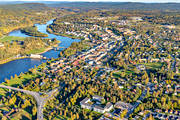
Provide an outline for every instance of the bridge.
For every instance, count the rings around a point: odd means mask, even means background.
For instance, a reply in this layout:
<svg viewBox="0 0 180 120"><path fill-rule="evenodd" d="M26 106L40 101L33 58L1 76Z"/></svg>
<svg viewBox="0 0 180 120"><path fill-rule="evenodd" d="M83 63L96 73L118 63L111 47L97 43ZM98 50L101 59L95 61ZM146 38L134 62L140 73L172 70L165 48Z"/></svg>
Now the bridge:
<svg viewBox="0 0 180 120"><path fill-rule="evenodd" d="M62 47L58 46L60 47L53 47L53 50L58 51L62 50L61 49L61 48L65 48L66 47Z"/></svg>

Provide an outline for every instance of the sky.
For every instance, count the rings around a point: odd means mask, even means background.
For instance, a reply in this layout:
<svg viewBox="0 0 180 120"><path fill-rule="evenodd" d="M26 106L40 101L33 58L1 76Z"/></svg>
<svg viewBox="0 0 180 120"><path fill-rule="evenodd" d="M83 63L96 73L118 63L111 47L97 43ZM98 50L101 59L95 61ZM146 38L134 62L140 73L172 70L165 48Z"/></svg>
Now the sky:
<svg viewBox="0 0 180 120"><path fill-rule="evenodd" d="M4 0L7 1L73 1L74 2L81 1L96 2L103 1L108 2L112 2L110 1L115 2L138 2L153 3L162 3L173 2L180 3L180 0ZM1 1L3 0L0 0Z"/></svg>

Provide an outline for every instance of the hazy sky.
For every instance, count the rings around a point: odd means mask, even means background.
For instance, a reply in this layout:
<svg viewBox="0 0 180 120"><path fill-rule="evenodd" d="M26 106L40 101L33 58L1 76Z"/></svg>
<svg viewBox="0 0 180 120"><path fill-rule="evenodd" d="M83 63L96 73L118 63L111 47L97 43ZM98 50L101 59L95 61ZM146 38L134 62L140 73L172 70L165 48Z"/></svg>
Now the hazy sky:
<svg viewBox="0 0 180 120"><path fill-rule="evenodd" d="M180 0L5 0L6 1L86 1L93 2L104 1L108 2L106 1L120 2L149 2L147 3L151 2L155 2L157 3L160 2L158 3L172 2L176 2L180 3ZM4 0L0 0L0 1L4 1Z"/></svg>

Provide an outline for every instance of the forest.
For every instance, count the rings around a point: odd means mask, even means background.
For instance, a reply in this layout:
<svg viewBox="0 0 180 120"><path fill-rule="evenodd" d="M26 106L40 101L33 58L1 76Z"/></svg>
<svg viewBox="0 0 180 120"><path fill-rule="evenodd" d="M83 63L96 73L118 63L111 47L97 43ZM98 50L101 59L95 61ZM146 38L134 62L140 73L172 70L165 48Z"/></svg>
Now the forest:
<svg viewBox="0 0 180 120"><path fill-rule="evenodd" d="M0 50L0 60L3 60L9 58L14 57L20 54L21 55L32 54L36 53L41 52L50 47L57 44L58 42L57 40L53 39L54 40L39 38L41 37L26 37L28 38L23 38L25 39L20 41L16 40L12 40L11 42L7 41L2 43L4 43L4 47L1 47Z"/></svg>
<svg viewBox="0 0 180 120"><path fill-rule="evenodd" d="M54 4L48 4L48 6L53 7L67 8L72 9L72 8L77 9L81 9L83 11L90 10L94 10L94 9L98 10L107 9L111 9L116 10L114 9L123 10L164 10L162 11L167 10L180 10L180 4L178 3L160 3L156 4L152 3L141 3L135 2L137 3L129 2L68 2L60 3L60 1L58 5L58 3Z"/></svg>
<svg viewBox="0 0 180 120"><path fill-rule="evenodd" d="M49 20L56 17L58 15L63 15L67 13L66 10L59 10L52 8L46 6L46 5L38 3L26 3L26 4L8 5L0 5L0 37L7 34L8 33L16 29L18 29L26 27L32 26L36 23L44 23Z"/></svg>
<svg viewBox="0 0 180 120"><path fill-rule="evenodd" d="M21 32L26 34L26 35L38 37L48 37L48 35L44 33L42 33L38 31L36 26L31 26L33 27L28 27L21 29Z"/></svg>

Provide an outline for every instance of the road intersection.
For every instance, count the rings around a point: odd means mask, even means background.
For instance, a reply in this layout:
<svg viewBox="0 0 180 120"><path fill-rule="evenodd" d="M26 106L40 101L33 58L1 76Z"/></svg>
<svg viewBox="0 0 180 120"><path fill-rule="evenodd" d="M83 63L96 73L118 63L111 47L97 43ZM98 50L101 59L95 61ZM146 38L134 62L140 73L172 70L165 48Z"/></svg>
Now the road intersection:
<svg viewBox="0 0 180 120"><path fill-rule="evenodd" d="M13 87L2 85L0 85L0 88L4 88L12 90L19 91L25 93L34 97L37 103L37 119L39 120L43 120L43 108L47 100L49 100L53 94L57 92L59 88L56 88L45 94L48 96L44 97L42 97L41 98L40 93L32 91L21 89Z"/></svg>

